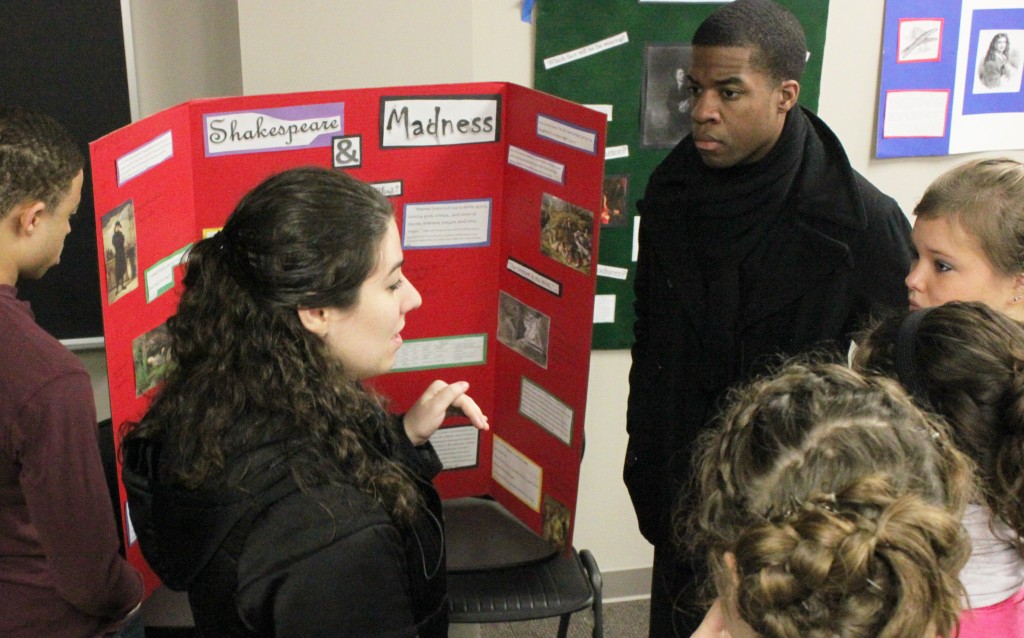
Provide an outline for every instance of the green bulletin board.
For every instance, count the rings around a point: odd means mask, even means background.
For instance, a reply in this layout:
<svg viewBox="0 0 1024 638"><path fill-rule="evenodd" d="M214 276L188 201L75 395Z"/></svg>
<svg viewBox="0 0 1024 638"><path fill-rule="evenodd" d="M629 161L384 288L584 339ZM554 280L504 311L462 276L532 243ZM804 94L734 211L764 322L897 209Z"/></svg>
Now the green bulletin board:
<svg viewBox="0 0 1024 638"><path fill-rule="evenodd" d="M673 53L685 53L697 25L722 3L666 2L639 2L635 0L538 0L536 14L535 88L585 105L611 105L612 120L608 122L607 148L628 151L628 156L605 160L606 193L610 204L604 215L609 221L601 230L597 292L600 302L614 302L613 322L594 324L593 349L620 349L632 346L634 255L636 201L642 197L649 176L671 148L671 135L663 135L665 87L673 70ZM828 7L828 0L779 0L803 23L810 55L801 83L800 103L813 111L817 110ZM599 51L587 55L586 47ZM629 41L617 45L624 35Z"/></svg>

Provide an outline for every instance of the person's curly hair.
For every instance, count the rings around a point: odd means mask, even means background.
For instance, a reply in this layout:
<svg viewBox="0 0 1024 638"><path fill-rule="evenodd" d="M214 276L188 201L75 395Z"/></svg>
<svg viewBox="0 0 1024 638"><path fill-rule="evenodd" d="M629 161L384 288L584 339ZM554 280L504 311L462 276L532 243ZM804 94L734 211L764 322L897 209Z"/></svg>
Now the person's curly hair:
<svg viewBox="0 0 1024 638"><path fill-rule="evenodd" d="M1024 326L998 311L978 302L952 302L926 310L913 336L913 365L922 390L921 400L926 407L938 413L948 422L953 442L975 462L985 502L992 514L1018 533L1015 541L1019 552L1024 553L1020 537L1024 535L1024 425ZM898 334L907 314L903 313L884 320L861 336L853 363L855 368L900 378L896 363Z"/></svg>
<svg viewBox="0 0 1024 638"><path fill-rule="evenodd" d="M4 217L21 203L41 201L50 209L55 208L68 193L72 181L84 165L84 158L76 142L61 124L42 112L11 106L0 105L0 218Z"/></svg>
<svg viewBox="0 0 1024 638"><path fill-rule="evenodd" d="M701 505L693 521L697 545L706 549L717 592L725 604L762 636L773 638L924 638L927 634L949 636L956 626L962 591L957 575L969 555L969 542L959 520L971 489L969 461L949 444L942 424L924 415L893 380L864 376L834 364L791 363L776 373L735 392L719 426L702 438L699 471ZM735 556L735 573L724 555Z"/></svg>
<svg viewBox="0 0 1024 638"><path fill-rule="evenodd" d="M303 326L296 310L303 307L351 307L357 302L360 286L381 259L380 248L394 213L388 201L369 185L340 172L310 167L289 170L266 179L241 200L218 235L197 242L188 253L182 294L176 314L166 322L172 345L172 368L144 418L126 429L126 441L139 436L162 441L161 475L171 483L194 489L223 487L231 458L265 444L280 443L286 448L292 473L301 488L328 483L352 483L377 500L398 520L408 520L419 501L412 479L386 453L399 434L377 398L351 379L324 341Z"/></svg>

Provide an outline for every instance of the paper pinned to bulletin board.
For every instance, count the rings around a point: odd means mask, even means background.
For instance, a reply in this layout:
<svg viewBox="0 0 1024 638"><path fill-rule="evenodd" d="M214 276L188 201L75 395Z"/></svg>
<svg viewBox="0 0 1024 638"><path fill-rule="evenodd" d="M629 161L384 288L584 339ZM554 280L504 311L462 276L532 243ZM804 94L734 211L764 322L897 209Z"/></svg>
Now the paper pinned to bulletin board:
<svg viewBox="0 0 1024 638"><path fill-rule="evenodd" d="M431 439L445 469L434 481L443 498L488 494L557 549L571 544L582 454L597 253L605 123L601 114L553 96L507 82L346 90L194 100L138 121L91 143L108 375L116 444L125 423L142 417L170 362L166 319L175 311L182 274L181 262L192 244L220 228L240 197L267 176L295 166L312 165L346 171L378 188L395 206L405 259L403 271L421 292L424 305L409 317L392 372L369 382L389 398L395 413L405 412L435 378L469 381L475 399L490 418L491 431L480 432L459 415L449 417ZM149 593L158 585L128 526L128 559L143 571Z"/></svg>
<svg viewBox="0 0 1024 638"><path fill-rule="evenodd" d="M1024 92L1022 88L1022 68L1024 64L1024 0L888 0L886 4L876 154L880 158L945 155L972 152L1024 148Z"/></svg>
<svg viewBox="0 0 1024 638"><path fill-rule="evenodd" d="M658 0L537 0L536 21L535 88L595 108L607 116L608 128L602 210L602 238L599 256L592 347L596 349L622 349L633 345L633 280L635 272L637 218L635 202L641 198L650 174L677 141L690 132L685 96L675 93L675 74L690 61L690 40L699 23L723 3ZM800 103L814 112L817 108L828 11L828 0L779 0L799 18L807 37L809 59L801 83Z"/></svg>

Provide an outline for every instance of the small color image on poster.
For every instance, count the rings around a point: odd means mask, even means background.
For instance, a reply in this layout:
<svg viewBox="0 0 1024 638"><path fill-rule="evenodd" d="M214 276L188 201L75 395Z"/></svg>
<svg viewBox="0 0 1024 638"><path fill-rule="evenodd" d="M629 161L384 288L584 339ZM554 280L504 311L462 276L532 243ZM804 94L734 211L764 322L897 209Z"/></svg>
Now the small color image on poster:
<svg viewBox="0 0 1024 638"><path fill-rule="evenodd" d="M136 396L140 396L160 383L165 377L171 367L171 340L165 323L137 337L132 342L132 350L136 387Z"/></svg>
<svg viewBox="0 0 1024 638"><path fill-rule="evenodd" d="M558 262L584 273L590 273L593 245L593 213L547 193L542 196L540 216L541 237L540 245L542 253Z"/></svg>
<svg viewBox="0 0 1024 638"><path fill-rule="evenodd" d="M550 322L550 317L527 305L503 291L499 291L499 305L497 337L499 341L532 361L543 368L547 369Z"/></svg>

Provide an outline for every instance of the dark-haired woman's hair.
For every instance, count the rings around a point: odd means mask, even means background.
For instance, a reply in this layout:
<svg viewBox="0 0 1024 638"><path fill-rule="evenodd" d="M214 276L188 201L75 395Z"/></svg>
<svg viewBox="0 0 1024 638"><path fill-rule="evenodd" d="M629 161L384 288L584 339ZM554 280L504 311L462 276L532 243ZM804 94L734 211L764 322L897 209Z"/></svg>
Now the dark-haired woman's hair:
<svg viewBox="0 0 1024 638"><path fill-rule="evenodd" d="M969 553L969 542L959 522L970 487L970 463L947 441L941 424L924 415L893 380L863 376L839 365L791 363L775 374L734 392L719 426L702 437L699 468L701 505L694 519L697 545L707 549L718 592L757 633L765 637L923 638L928 630L948 637L956 626L962 590L957 576ZM735 575L724 561L726 551L736 556Z"/></svg>
<svg viewBox="0 0 1024 638"><path fill-rule="evenodd" d="M1001 52L1006 57L1010 51L1010 45L1008 33L1004 32L1000 32L992 37L984 58L983 61L998 61L998 56ZM995 43L1001 39L1004 41L1005 45L1003 52L996 51Z"/></svg>
<svg viewBox="0 0 1024 638"><path fill-rule="evenodd" d="M912 340L912 365L923 394L920 398L925 406L941 415L948 422L953 440L975 463L986 503L994 516L1016 531L1018 551L1022 550L1019 536L1024 535L1024 379L1024 325L981 303L952 302L925 310L914 333L899 335L906 313L885 319L860 339L853 363L856 368L899 378L896 359L899 338Z"/></svg>
<svg viewBox="0 0 1024 638"><path fill-rule="evenodd" d="M341 172L309 167L289 170L268 178L243 197L219 234L196 243L188 254L182 294L176 314L166 322L172 343L172 369L142 421L129 427L126 437L160 438L163 445L160 472L171 482L190 488L220 486L226 479L224 472L230 458L267 444L282 443L295 480L302 488L327 483L352 483L381 502L391 514L406 520L417 503L415 489L407 475L380 451L394 441L395 431L389 425L380 401L349 376L321 338L304 328L297 313L298 308L350 307L357 302L360 286L379 262L382 243L394 213L388 201L372 187Z"/></svg>

